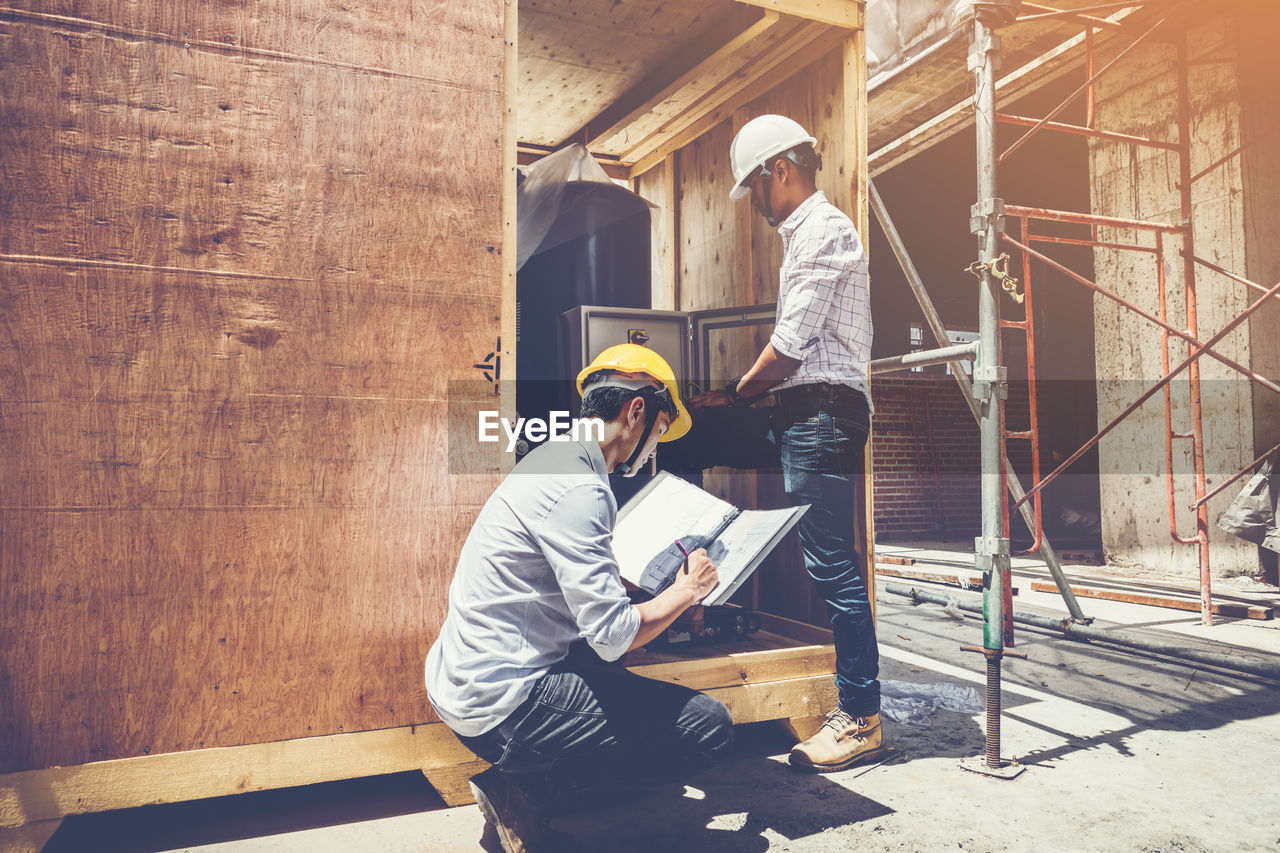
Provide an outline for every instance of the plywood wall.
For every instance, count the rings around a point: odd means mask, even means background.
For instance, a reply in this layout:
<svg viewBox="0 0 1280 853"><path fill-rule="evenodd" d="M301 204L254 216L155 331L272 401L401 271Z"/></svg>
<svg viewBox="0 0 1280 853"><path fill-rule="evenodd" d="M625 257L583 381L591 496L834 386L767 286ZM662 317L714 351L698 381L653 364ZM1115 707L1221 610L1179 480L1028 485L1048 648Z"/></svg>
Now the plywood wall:
<svg viewBox="0 0 1280 853"><path fill-rule="evenodd" d="M679 255L677 237L679 232L677 194L678 154L672 154L661 164L636 178L633 190L655 206L651 209L651 273L652 277L651 308L663 310L677 310L677 268Z"/></svg>
<svg viewBox="0 0 1280 853"><path fill-rule="evenodd" d="M0 163L0 325L0 771L401 725L434 719L421 686L422 660L440 622L457 548L497 477L450 475L460 449L445 430L451 381L480 378L473 366L495 349L501 311L503 6L498 0L354 2L339 6L264 2L254 8L194 2L131 4L67 1L0 14Z"/></svg>

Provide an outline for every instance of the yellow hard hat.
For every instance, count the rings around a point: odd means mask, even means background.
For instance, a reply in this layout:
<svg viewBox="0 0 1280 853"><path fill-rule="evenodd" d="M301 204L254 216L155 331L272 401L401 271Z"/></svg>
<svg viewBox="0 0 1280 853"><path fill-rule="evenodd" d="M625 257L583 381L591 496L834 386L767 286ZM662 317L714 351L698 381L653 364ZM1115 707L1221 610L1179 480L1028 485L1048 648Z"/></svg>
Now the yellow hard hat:
<svg viewBox="0 0 1280 853"><path fill-rule="evenodd" d="M596 356L592 362L578 374L576 384L580 396L584 393L584 381L593 373L603 370L644 374L662 383L673 402L678 414L659 441L664 442L674 441L687 433L692 424L692 419L679 397L676 379L670 366L662 356L650 348L634 344L627 343L609 347Z"/></svg>

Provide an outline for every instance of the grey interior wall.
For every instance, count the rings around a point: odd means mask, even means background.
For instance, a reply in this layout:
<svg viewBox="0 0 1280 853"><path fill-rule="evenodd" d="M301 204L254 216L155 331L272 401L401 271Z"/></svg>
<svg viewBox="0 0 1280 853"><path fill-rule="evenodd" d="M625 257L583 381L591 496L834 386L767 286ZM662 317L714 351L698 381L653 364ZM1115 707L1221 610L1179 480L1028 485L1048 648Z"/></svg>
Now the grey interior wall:
<svg viewBox="0 0 1280 853"><path fill-rule="evenodd" d="M1246 151L1241 163L1248 279L1268 287L1280 281L1280 132L1276 132L1280 116L1280 90L1274 83L1280 76L1280 54L1274 49L1280 36L1280 18L1241 17L1237 34L1243 109L1243 141L1259 140ZM1252 368L1263 375L1280 381L1280 302L1275 302L1261 309L1250 321ZM1280 396L1260 386L1254 386L1254 451L1259 455L1280 442Z"/></svg>
<svg viewBox="0 0 1280 853"><path fill-rule="evenodd" d="M1163 398L1158 393L1103 440L1099 449L1104 547L1111 561L1196 576L1197 548L1174 543L1170 535L1165 459ZM1236 57L1235 20L1221 14L1190 30L1193 173L1207 166L1239 145L1242 118ZM1176 223L1180 218L1177 159L1174 154L1128 143L1095 142L1091 144L1092 204L1095 214ZM1098 93L1097 127L1167 140L1177 139L1177 101L1174 45L1166 39L1141 47L1102 81ZM1158 328L1122 306L1098 296L1095 305L1099 427L1113 419L1162 374ZM1206 475L1209 490L1254 458L1253 385L1222 364L1206 358L1201 360ZM1240 159L1232 160L1193 185L1196 254L1229 270L1246 271L1245 207ZM1152 255L1097 249L1095 263L1098 283L1154 313L1157 309L1157 277ZM1208 339L1248 305L1251 293L1240 285L1201 268L1196 277L1200 338ZM1216 528L1216 521L1235 493L1229 490L1209 503L1211 569L1219 576L1255 570L1255 549ZM1185 536L1194 533L1192 460L1188 441L1177 441L1174 454L1178 530ZM1180 238L1166 240L1170 323L1186 327ZM1242 363L1249 363L1251 328L1244 326L1223 340L1216 349ZM1173 382L1174 430L1189 431L1190 415L1186 381ZM1132 232L1101 228L1101 240L1132 241ZM1188 347L1175 341L1170 347L1173 365L1185 358ZM1141 235L1143 245L1153 245L1150 234Z"/></svg>

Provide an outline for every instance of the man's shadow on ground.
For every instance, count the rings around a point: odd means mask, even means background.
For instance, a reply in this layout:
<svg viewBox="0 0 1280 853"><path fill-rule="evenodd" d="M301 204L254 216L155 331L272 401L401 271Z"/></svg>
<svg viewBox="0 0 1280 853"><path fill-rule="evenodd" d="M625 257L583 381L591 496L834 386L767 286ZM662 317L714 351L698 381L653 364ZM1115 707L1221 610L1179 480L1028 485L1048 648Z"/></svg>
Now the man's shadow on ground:
<svg viewBox="0 0 1280 853"><path fill-rule="evenodd" d="M982 752L982 732L974 721L966 715L935 711L929 727L901 726L884 721L887 752L877 759L836 774L818 774L799 772L786 765L786 756L795 740L777 722L737 726L733 754L725 761L683 784L668 785L585 811L557 816L551 826L574 837L584 853L638 853L696 851L755 853L839 827L882 818L893 813L893 808L847 787L860 776L877 772L882 767L923 757L968 756Z"/></svg>
<svg viewBox="0 0 1280 853"><path fill-rule="evenodd" d="M893 765L926 758L975 756L983 750L983 731L970 715L935 710L923 726L906 726L883 719L887 753L871 762L831 775L802 773L787 766L786 756L795 741L778 722L738 725L731 757L686 783L670 785L554 818L553 827L574 837L583 853L678 853L682 851L754 853L842 826L876 820L894 813L891 807L849 788L875 788L871 776ZM236 841L435 810L444 806L419 771L302 787L69 817L44 849L48 852L89 850L141 853ZM915 681L923 680L885 660L885 676ZM458 849L483 849L478 838L458 840Z"/></svg>

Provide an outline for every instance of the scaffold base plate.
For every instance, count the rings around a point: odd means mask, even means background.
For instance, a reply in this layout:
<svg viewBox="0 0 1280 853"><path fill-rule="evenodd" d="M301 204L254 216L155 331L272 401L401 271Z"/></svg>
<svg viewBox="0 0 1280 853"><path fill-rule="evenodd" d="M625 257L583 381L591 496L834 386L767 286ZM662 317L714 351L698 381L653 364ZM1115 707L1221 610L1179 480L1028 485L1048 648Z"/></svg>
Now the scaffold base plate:
<svg viewBox="0 0 1280 853"><path fill-rule="evenodd" d="M999 767L989 767L986 760L985 756L976 756L962 759L960 763L961 768L973 772L1002 779L1013 779L1022 773L1027 768L1015 761L1001 759Z"/></svg>

